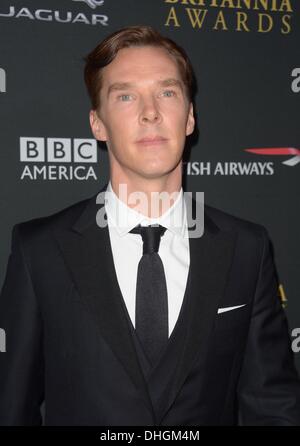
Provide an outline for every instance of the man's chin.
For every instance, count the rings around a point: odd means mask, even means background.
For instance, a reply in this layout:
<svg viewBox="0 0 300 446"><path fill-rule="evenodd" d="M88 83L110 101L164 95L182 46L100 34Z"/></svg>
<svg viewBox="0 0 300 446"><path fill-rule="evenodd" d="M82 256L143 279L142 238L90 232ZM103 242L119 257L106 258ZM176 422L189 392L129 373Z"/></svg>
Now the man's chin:
<svg viewBox="0 0 300 446"><path fill-rule="evenodd" d="M163 169L157 170L159 169L152 169L154 170L149 169L145 171L142 172L140 176L146 180L153 180L157 179L158 180L164 178L172 173L175 169L176 168L171 168L167 169Z"/></svg>

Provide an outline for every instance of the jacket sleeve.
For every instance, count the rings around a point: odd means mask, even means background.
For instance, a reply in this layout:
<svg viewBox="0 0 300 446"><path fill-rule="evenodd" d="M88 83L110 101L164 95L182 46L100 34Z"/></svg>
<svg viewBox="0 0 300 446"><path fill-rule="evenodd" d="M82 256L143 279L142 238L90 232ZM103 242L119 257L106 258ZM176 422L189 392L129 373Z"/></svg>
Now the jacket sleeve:
<svg viewBox="0 0 300 446"><path fill-rule="evenodd" d="M41 314L38 306L30 273L25 257L18 225L14 225L12 233L11 252L9 257L5 279L0 298L0 327L5 333L5 351L0 353L0 425L4 426L23 425L42 425L40 406L44 397L44 370Z"/></svg>
<svg viewBox="0 0 300 446"><path fill-rule="evenodd" d="M295 367L287 320L278 295L278 287L273 260L270 247L270 242L267 231L263 227L263 247L259 273L254 300L245 356L239 380L238 393L239 425L300 425L300 381Z"/></svg>

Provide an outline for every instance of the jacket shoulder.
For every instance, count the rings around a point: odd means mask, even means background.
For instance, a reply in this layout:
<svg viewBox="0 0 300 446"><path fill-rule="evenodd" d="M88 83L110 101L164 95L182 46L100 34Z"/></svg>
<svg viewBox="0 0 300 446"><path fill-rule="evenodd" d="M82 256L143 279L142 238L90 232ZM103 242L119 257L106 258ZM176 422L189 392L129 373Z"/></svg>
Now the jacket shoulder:
<svg viewBox="0 0 300 446"><path fill-rule="evenodd" d="M269 233L268 232L265 226L257 222L242 218L215 207L209 205L205 205L205 212L212 221L222 230L229 231L234 230L241 234L262 238L260 237L265 236Z"/></svg>
<svg viewBox="0 0 300 446"><path fill-rule="evenodd" d="M23 238L28 239L34 238L48 233L52 229L62 229L70 227L77 219L91 200L97 196L95 195L74 203L60 210L46 216L35 218L25 221L17 223L13 226L12 234L19 233Z"/></svg>

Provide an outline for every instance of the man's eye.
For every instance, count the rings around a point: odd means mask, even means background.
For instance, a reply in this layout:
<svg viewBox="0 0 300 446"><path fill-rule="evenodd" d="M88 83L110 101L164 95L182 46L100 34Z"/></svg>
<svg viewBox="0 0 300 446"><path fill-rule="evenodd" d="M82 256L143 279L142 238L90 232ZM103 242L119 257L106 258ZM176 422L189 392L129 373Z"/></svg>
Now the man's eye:
<svg viewBox="0 0 300 446"><path fill-rule="evenodd" d="M174 95L176 94L175 91L171 90L167 90L163 91L163 96L168 97L176 96Z"/></svg>
<svg viewBox="0 0 300 446"><path fill-rule="evenodd" d="M125 102L128 101L130 101L132 98L133 97L129 94L124 94L119 96L118 95L118 99Z"/></svg>

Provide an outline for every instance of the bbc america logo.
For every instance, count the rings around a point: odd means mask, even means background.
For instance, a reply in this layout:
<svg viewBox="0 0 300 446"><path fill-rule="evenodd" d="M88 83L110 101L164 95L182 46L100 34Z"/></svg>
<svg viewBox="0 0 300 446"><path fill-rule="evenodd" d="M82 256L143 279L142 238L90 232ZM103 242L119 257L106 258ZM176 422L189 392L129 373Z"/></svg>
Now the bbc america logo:
<svg viewBox="0 0 300 446"><path fill-rule="evenodd" d="M26 163L21 174L21 180L87 180L91 178L97 181L97 176L93 164L97 163L97 141L94 139L70 138L53 138L31 137L20 137L20 159L21 163Z"/></svg>

